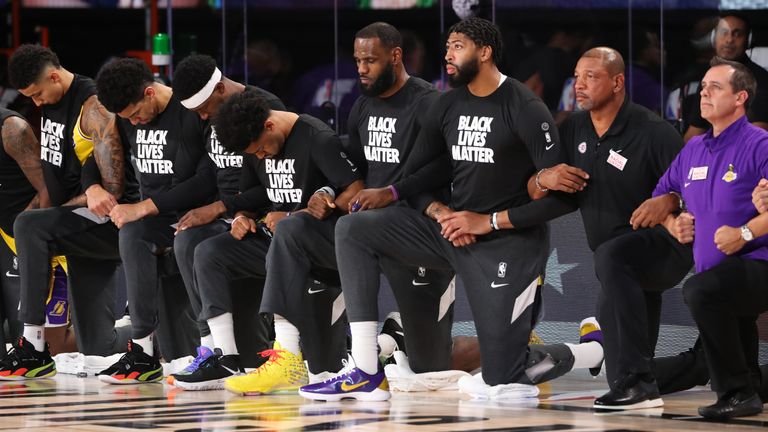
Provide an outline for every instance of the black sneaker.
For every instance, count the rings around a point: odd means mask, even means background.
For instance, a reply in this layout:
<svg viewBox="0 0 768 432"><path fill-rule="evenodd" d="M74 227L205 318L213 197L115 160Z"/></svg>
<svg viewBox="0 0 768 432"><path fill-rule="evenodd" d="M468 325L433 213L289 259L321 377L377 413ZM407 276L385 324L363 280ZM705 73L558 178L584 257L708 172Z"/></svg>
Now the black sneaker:
<svg viewBox="0 0 768 432"><path fill-rule="evenodd" d="M129 339L128 346L128 351L113 365L97 374L100 381L111 384L131 384L157 382L163 380L163 369L157 358L146 354L141 346Z"/></svg>
<svg viewBox="0 0 768 432"><path fill-rule="evenodd" d="M22 336L18 341L8 352L6 356L0 363L0 380L25 380L46 378L54 376L56 373L55 363L50 354L47 342L43 352L36 351L33 345Z"/></svg>
<svg viewBox="0 0 768 432"><path fill-rule="evenodd" d="M226 378L244 373L246 373L240 364L239 355L223 355L221 350L216 348L213 355L204 360L195 371L189 374L182 374L174 375L174 385L185 390L217 390L224 389L224 382Z"/></svg>
<svg viewBox="0 0 768 432"><path fill-rule="evenodd" d="M401 319L399 312L390 312L387 316L384 322L380 334L384 334L388 335L394 339L396 346L394 350L395 351L399 350L407 354L405 345L404 332ZM392 357L392 353L380 353L380 359L385 362Z"/></svg>
<svg viewBox="0 0 768 432"><path fill-rule="evenodd" d="M607 393L595 400L593 407L597 409L610 410L625 410L654 408L663 406L663 401L659 394L658 386L655 380L651 375L641 376L629 374L616 381L615 387Z"/></svg>

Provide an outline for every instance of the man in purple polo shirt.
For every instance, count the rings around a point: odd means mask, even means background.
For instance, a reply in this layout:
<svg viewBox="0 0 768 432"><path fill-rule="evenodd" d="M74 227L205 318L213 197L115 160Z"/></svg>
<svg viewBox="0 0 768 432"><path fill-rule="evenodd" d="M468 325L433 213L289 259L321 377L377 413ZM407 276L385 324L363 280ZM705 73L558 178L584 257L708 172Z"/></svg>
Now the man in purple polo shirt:
<svg viewBox="0 0 768 432"><path fill-rule="evenodd" d="M701 115L713 125L711 130L690 140L660 180L654 192L655 198L675 193L681 195L687 209L667 225L682 244L693 241L694 262L697 274L684 283L683 294L697 324L708 362L712 389L718 393L716 404L699 408L699 414L707 418L727 418L759 414L764 409L756 390L759 383L757 316L768 309L768 235L768 213L759 214L752 202L752 192L761 178L768 177L768 132L749 124L745 114L756 90L755 78L744 65L715 57L702 81L701 100Z"/></svg>

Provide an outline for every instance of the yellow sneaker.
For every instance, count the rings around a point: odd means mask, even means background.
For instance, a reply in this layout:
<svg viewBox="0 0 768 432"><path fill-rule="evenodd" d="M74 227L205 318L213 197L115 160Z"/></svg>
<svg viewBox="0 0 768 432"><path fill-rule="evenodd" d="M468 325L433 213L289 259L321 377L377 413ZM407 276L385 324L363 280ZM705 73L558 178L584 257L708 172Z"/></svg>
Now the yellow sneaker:
<svg viewBox="0 0 768 432"><path fill-rule="evenodd" d="M289 391L296 392L300 387L308 384L308 374L301 354L296 355L282 348L279 343L275 342L272 350L261 351L260 356L269 358L263 365L246 375L232 377L225 380L225 388L234 393L242 395L255 395Z"/></svg>

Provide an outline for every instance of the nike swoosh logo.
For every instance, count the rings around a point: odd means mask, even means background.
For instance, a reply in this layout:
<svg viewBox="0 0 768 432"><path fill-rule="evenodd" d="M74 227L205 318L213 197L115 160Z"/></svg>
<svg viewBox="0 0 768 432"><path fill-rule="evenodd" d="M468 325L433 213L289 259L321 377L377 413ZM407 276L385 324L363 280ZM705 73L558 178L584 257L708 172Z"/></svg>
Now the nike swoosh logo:
<svg viewBox="0 0 768 432"><path fill-rule="evenodd" d="M494 288L495 288L506 286L510 284L508 283L498 284L497 285L495 281L491 283L491 287Z"/></svg>
<svg viewBox="0 0 768 432"><path fill-rule="evenodd" d="M361 387L369 383L369 380L367 380L356 384L348 385L346 381L342 382L341 386L341 390L345 392L349 392Z"/></svg>
<svg viewBox="0 0 768 432"><path fill-rule="evenodd" d="M414 279L412 282L413 285L416 286L421 286L428 285L431 283L429 282L418 282Z"/></svg>
<svg viewBox="0 0 768 432"><path fill-rule="evenodd" d="M545 147L546 152L547 151L551 149L554 145L554 144L555 143L551 144Z"/></svg>
<svg viewBox="0 0 768 432"><path fill-rule="evenodd" d="M611 149L610 151L619 154L617 153L621 153L623 150L624 149L615 150Z"/></svg>
<svg viewBox="0 0 768 432"><path fill-rule="evenodd" d="M404 332L400 331L395 331L395 333L399 335L404 337Z"/></svg>
<svg viewBox="0 0 768 432"><path fill-rule="evenodd" d="M691 183L689 182L685 182L684 184L684 188L685 187L687 188Z"/></svg>
<svg viewBox="0 0 768 432"><path fill-rule="evenodd" d="M21 277L17 274L13 274L9 272L11 271L7 271L6 273L6 277Z"/></svg>
<svg viewBox="0 0 768 432"><path fill-rule="evenodd" d="M309 294L313 294L318 293L325 291L325 289L322 289L314 290L310 288L309 287L308 292Z"/></svg>

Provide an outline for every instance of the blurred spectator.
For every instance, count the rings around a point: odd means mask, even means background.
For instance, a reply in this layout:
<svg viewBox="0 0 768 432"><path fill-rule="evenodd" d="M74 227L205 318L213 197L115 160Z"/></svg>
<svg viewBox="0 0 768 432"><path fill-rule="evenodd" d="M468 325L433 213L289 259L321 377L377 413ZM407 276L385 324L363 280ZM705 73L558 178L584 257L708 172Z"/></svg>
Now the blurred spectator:
<svg viewBox="0 0 768 432"><path fill-rule="evenodd" d="M662 59L666 54L662 52L660 39L657 32L641 26L635 26L632 33L632 60L626 75L626 87L633 102L643 106L657 113L661 113L662 101L666 96L666 92L660 84L662 71L661 66Z"/></svg>
<svg viewBox="0 0 768 432"><path fill-rule="evenodd" d="M527 58L516 67L513 76L522 82L544 101L551 111L557 110L564 82L572 75L577 59L591 41L591 37L584 31L579 29L566 30L562 29L554 32L545 46L535 50L532 55Z"/></svg>
<svg viewBox="0 0 768 432"><path fill-rule="evenodd" d="M293 91L290 107L298 113L306 113L314 116L326 122L331 128L336 129L338 120L338 132L342 134L346 133L346 121L354 101L359 95L359 90L357 86L358 76L356 65L351 59L351 55L340 49L338 65L338 79L335 79L335 66L333 62L313 68L297 79ZM335 115L338 107L338 117Z"/></svg>

